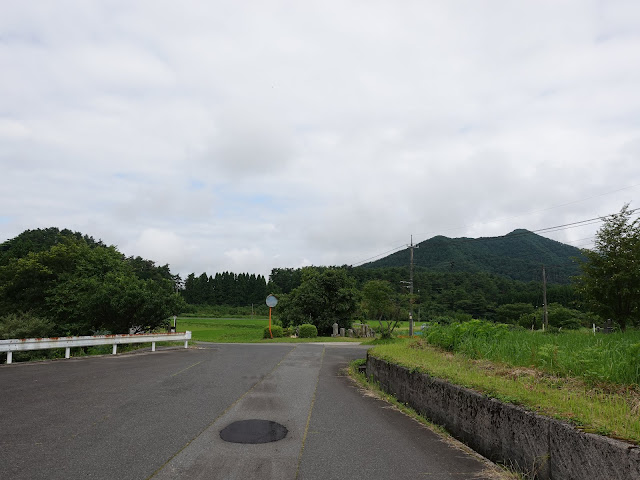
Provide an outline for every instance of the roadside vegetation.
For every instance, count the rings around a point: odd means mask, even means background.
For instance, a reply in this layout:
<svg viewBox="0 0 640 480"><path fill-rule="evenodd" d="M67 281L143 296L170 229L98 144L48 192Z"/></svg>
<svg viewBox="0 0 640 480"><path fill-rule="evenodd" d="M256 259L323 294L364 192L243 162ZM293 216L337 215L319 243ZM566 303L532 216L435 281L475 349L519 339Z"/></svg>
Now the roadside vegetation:
<svg viewBox="0 0 640 480"><path fill-rule="evenodd" d="M506 364L515 367L535 368L546 373L558 376L580 378L591 385L597 386L601 383L640 386L640 331L636 330L606 334L595 334L590 330L552 332L532 331L520 328L513 328L507 325L473 320L468 322L449 325L434 325L424 331L422 344L428 343L454 353L460 353L471 359L483 359Z"/></svg>
<svg viewBox="0 0 640 480"><path fill-rule="evenodd" d="M168 327L168 317L179 312L185 307L183 299L176 291L177 277L171 274L168 265L156 266L154 262L140 257L126 257L113 246L106 245L78 232L50 228L41 230L27 230L17 237L0 244L0 332L4 338L21 338L25 333L35 337L54 336L91 335L97 332L110 333L129 333L130 329L145 331Z"/></svg>
<svg viewBox="0 0 640 480"><path fill-rule="evenodd" d="M432 345L423 339L400 339L395 342L373 347L368 353L378 358L470 388L500 400L520 405L538 413L569 421L586 431L607 435L640 444L640 391L637 384L616 383L609 381L589 382L579 377L559 376L538 368L518 366L507 363L471 357L461 353L455 354ZM554 345L550 342L545 345Z"/></svg>

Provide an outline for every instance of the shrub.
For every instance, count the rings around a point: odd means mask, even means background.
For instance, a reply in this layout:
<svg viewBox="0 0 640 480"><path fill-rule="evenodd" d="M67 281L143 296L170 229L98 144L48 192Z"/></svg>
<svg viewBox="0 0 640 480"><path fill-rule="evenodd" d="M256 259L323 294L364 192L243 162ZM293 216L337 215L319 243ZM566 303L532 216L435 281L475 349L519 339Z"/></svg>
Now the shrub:
<svg viewBox="0 0 640 480"><path fill-rule="evenodd" d="M309 324L302 324L299 328L299 334L300 338L312 338L317 337L318 333L317 328L315 325Z"/></svg>
<svg viewBox="0 0 640 480"><path fill-rule="evenodd" d="M442 316L437 316L431 319L432 322L435 323L442 325L447 325L451 324L455 322L454 318L450 316L440 315Z"/></svg>
<svg viewBox="0 0 640 480"><path fill-rule="evenodd" d="M263 338L271 338L272 333L274 339L275 338L284 337L283 327L276 325L272 325L271 327L271 335L270 333L269 328L270 327L265 327L264 330L263 334Z"/></svg>
<svg viewBox="0 0 640 480"><path fill-rule="evenodd" d="M504 304L497 307L495 313L495 318L499 323L510 324L519 323L519 320L522 316L536 313L533 305L529 303L520 303ZM531 322L529 322L527 326L531 327ZM527 320L525 320L526 325Z"/></svg>
<svg viewBox="0 0 640 480"><path fill-rule="evenodd" d="M47 337L54 332L54 326L51 321L33 315L29 313L21 313L17 314L11 314L0 317L0 339L5 339L38 338Z"/></svg>
<svg viewBox="0 0 640 480"><path fill-rule="evenodd" d="M47 337L55 333L54 325L51 321L36 316L30 313L19 313L17 314L10 314L0 317L0 339L42 338ZM18 352L14 352L13 361L26 361L38 359L53 358L57 358L62 357L64 350L56 349L50 349L46 350L42 350ZM6 361L6 353L0 354L0 363Z"/></svg>

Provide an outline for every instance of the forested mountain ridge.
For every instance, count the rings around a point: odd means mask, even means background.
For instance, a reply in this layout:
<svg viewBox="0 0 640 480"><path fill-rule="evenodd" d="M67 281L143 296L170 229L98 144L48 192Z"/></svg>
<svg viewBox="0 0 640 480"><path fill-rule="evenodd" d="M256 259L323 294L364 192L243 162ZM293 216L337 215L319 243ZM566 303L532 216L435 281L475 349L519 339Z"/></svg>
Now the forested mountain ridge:
<svg viewBox="0 0 640 480"><path fill-rule="evenodd" d="M578 259L584 258L580 249L544 237L523 229L518 229L504 236L473 238L450 238L443 236L437 236L419 243L414 250L414 265L436 271L465 272L482 272L495 274L522 281L531 281L540 278L542 265L549 267L548 282L568 284L572 277L580 274ZM407 251L403 250L362 266L366 268L401 267L408 265L409 260Z"/></svg>

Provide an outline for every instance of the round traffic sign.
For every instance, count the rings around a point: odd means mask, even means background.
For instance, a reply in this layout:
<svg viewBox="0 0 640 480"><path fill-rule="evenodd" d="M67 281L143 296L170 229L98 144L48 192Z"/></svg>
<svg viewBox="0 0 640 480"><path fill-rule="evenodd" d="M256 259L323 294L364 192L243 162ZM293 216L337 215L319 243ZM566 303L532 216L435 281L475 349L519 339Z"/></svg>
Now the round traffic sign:
<svg viewBox="0 0 640 480"><path fill-rule="evenodd" d="M271 308L276 306L278 302L278 299L273 295L269 295L266 299L266 304Z"/></svg>

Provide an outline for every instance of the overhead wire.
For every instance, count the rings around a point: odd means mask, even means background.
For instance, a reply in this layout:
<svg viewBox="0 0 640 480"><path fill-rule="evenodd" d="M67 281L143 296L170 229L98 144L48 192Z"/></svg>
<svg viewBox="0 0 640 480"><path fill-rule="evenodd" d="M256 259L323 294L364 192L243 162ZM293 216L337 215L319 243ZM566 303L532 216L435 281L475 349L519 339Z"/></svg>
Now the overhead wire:
<svg viewBox="0 0 640 480"><path fill-rule="evenodd" d="M615 213L606 215L569 223L533 230L526 230L521 232L513 233L507 235L492 237L467 238L459 239L459 243L464 243L474 241L487 241L524 236L541 233L551 233L559 231L593 225L603 222L607 218L615 215ZM350 264L353 267L362 265L372 260L401 251L403 249L407 248L407 243L390 250ZM639 207L628 211L628 213L633 214L640 211ZM418 245L423 242L417 242Z"/></svg>
<svg viewBox="0 0 640 480"><path fill-rule="evenodd" d="M399 246L387 251L359 261L352 263L351 266L358 266L388 254L392 254L405 248L407 247L404 243L403 245Z"/></svg>
<svg viewBox="0 0 640 480"><path fill-rule="evenodd" d="M579 203L596 198L602 197L608 195L640 186L640 183L624 187L581 199L540 209L534 210L517 215L508 217L499 217L487 222L479 222L480 225L503 220L508 220L518 218L524 216L547 211L558 208ZM459 230L478 224L479 223L475 223L470 225L465 225L442 230L444 232ZM434 232L430 232L425 234L418 234L418 236L426 236L436 233Z"/></svg>

